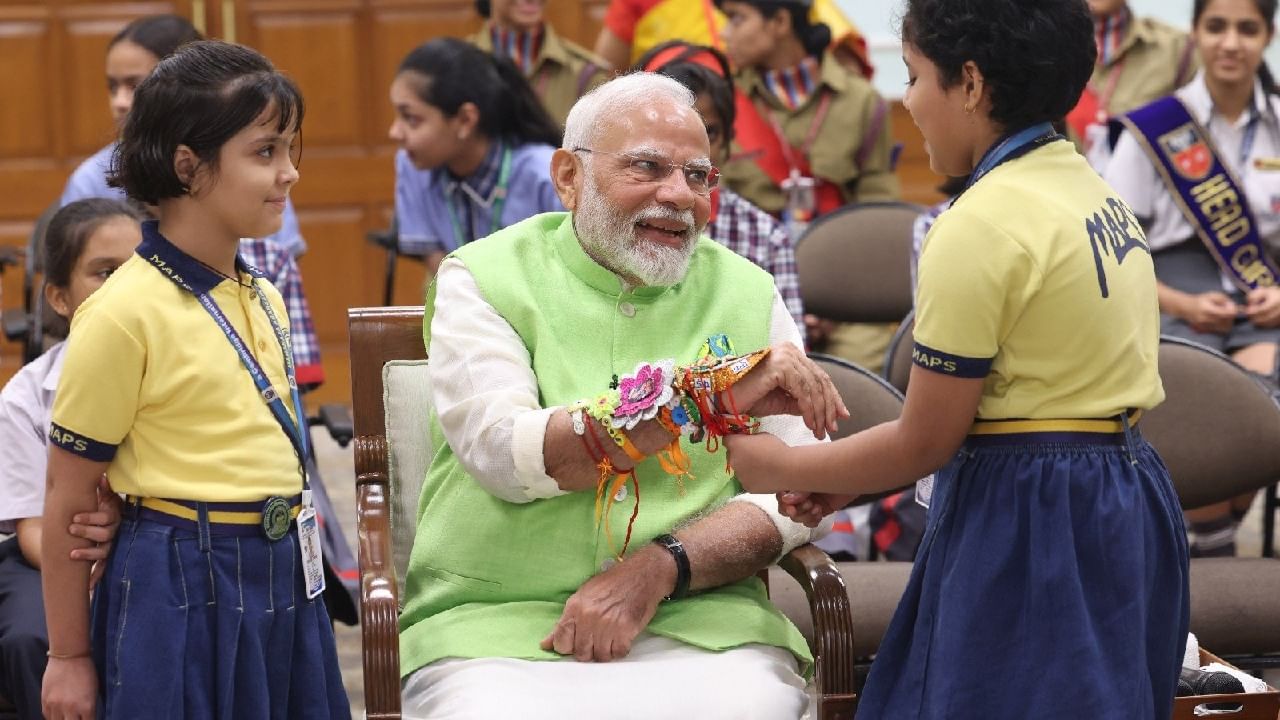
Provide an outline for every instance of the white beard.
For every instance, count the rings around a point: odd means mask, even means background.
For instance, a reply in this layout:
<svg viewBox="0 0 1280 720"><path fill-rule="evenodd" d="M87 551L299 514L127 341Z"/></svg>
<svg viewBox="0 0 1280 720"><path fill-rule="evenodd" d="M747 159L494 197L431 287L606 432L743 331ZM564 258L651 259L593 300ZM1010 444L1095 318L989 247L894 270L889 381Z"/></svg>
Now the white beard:
<svg viewBox="0 0 1280 720"><path fill-rule="evenodd" d="M574 226L580 241L589 255L612 272L636 278L642 286L669 286L681 282L687 273L689 262L702 228L696 226L692 209L680 211L657 205L642 209L629 216L618 211L598 189L589 172L585 178L581 201L574 213ZM672 247L644 241L637 236L636 223L656 219L666 219L684 223L688 226L680 247Z"/></svg>

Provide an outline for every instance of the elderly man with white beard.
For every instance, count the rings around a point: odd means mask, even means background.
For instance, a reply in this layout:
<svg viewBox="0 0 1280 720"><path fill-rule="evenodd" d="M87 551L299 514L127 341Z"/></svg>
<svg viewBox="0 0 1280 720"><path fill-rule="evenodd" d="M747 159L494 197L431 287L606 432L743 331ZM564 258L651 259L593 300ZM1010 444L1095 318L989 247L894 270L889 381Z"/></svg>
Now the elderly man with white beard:
<svg viewBox="0 0 1280 720"><path fill-rule="evenodd" d="M567 212L539 215L457 250L443 262L427 298L424 329L433 380L432 432L437 448L421 497L400 625L405 718L799 718L808 710L805 682L813 658L798 632L769 602L757 572L818 533L779 514L775 497L745 495L727 465L716 430L763 415L762 428L794 444L822 440L846 411L829 379L803 355L800 335L768 273L703 236L718 175L710 161L707 135L689 90L665 76L643 73L616 78L580 99L568 116L564 145L552 158L551 173ZM719 394L673 393L680 367L717 364L737 382Z"/></svg>

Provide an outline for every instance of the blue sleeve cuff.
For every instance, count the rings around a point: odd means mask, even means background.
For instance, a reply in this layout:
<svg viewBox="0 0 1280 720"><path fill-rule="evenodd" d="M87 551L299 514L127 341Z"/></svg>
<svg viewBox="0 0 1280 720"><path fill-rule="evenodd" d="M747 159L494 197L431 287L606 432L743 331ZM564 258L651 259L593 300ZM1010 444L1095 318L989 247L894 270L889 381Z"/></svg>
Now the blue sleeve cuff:
<svg viewBox="0 0 1280 720"><path fill-rule="evenodd" d="M109 462L115 457L117 446L101 442L88 437L68 430L55 423L51 423L48 438L51 444L75 455L96 462Z"/></svg>
<svg viewBox="0 0 1280 720"><path fill-rule="evenodd" d="M969 358L945 353L928 347L919 343L915 343L912 354L913 363L927 370L950 376L964 378L985 378L990 372L994 358Z"/></svg>

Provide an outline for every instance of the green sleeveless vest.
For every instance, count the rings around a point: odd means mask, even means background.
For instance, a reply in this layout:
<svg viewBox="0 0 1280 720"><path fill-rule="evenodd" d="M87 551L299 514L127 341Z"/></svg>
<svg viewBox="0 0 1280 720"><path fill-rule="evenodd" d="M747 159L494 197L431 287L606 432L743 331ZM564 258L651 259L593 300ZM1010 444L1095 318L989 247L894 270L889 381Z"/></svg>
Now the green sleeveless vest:
<svg viewBox="0 0 1280 720"><path fill-rule="evenodd" d="M678 364L690 363L709 336L724 333L741 353L767 345L774 292L769 274L705 237L697 244L685 281L674 286L623 290L617 277L584 254L566 212L538 215L452 253L468 267L486 301L512 325L530 353L543 407L562 406L605 390L615 376L630 374L638 362L674 358ZM446 443L433 410L430 423L436 452L419 500L418 525L406 580L405 607L400 619L401 675L444 657L505 657L547 661L562 657L538 647L562 614L565 600L619 551L636 499L634 491L613 505L608 524L612 547L603 523L595 527L595 492L581 492L520 504L493 497L471 478ZM755 577L677 601L661 603L648 631L713 651L752 643L767 644L791 650L806 670L812 658L800 633L768 602L762 582ZM713 455L684 441L696 477L685 481L683 496L652 456L636 467L641 501L629 548L640 548L656 536L742 492L740 485L726 472L724 450ZM433 288L428 294L423 331L430 346L429 330L435 307ZM436 368L432 382L449 382L448 376Z"/></svg>

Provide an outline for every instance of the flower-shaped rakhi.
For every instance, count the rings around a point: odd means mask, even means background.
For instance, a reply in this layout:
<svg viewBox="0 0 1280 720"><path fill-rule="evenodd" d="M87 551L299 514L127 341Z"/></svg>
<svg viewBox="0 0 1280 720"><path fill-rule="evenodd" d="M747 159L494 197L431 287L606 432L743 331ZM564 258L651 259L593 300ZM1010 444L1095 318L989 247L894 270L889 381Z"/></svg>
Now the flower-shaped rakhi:
<svg viewBox="0 0 1280 720"><path fill-rule="evenodd" d="M619 403L613 413L611 424L616 428L633 429L639 422L655 418L662 407L669 403L673 397L674 360L668 359L651 364L644 362L639 363L633 373L620 379L618 388Z"/></svg>

